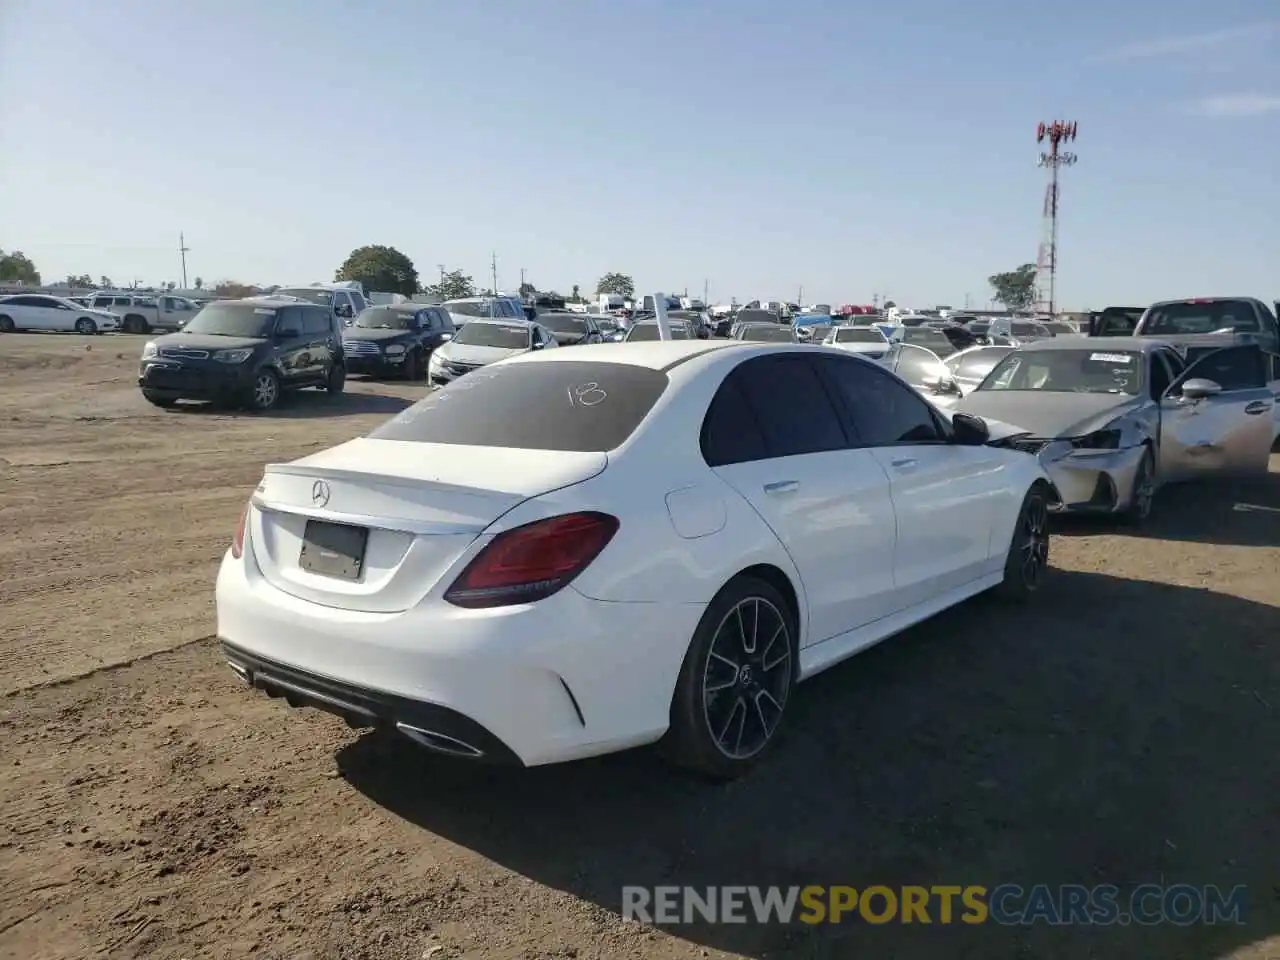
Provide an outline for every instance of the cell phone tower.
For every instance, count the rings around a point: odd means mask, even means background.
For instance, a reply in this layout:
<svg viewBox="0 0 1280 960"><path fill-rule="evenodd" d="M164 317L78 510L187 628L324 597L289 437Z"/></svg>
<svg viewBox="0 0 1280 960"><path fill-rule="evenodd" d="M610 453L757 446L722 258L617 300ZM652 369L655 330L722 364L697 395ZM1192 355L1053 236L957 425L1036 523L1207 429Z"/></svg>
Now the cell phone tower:
<svg viewBox="0 0 1280 960"><path fill-rule="evenodd" d="M1056 285L1058 237L1058 217L1060 200L1059 181L1060 169L1075 165L1078 161L1077 154L1062 149L1063 145L1075 142L1078 131L1078 123L1074 121L1039 122L1037 129L1037 142L1043 145L1047 144L1048 149L1039 153L1037 165L1048 169L1050 179L1045 194L1043 208L1043 233L1037 259L1037 310L1054 315L1056 307ZM1048 276L1047 297L1041 282L1046 272Z"/></svg>

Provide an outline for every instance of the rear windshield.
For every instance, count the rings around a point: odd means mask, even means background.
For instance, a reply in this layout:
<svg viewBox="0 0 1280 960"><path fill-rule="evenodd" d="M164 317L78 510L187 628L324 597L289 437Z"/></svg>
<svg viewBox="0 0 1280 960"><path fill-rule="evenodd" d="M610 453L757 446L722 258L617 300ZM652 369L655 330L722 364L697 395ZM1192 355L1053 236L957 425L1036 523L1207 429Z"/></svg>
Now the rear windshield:
<svg viewBox="0 0 1280 960"><path fill-rule="evenodd" d="M741 333L741 339L745 341L762 342L793 342L796 338L794 331L791 327L773 324L767 325L751 326L744 329Z"/></svg>
<svg viewBox="0 0 1280 960"><path fill-rule="evenodd" d="M871 343L884 344L886 338L877 330L873 328L840 328L835 331L834 342L839 343Z"/></svg>
<svg viewBox="0 0 1280 960"><path fill-rule="evenodd" d="M497 307L495 301L490 300L482 301L459 300L457 301L447 301L443 305L448 312L459 315L480 318L488 318L502 316L501 312Z"/></svg>
<svg viewBox="0 0 1280 960"><path fill-rule="evenodd" d="M617 448L630 437L670 383L666 374L652 368L620 363L567 361L514 363L479 369L435 392L370 433L371 439L571 452L605 452Z"/></svg>
<svg viewBox="0 0 1280 960"><path fill-rule="evenodd" d="M530 345L532 328L503 324L471 321L463 325L452 340L455 344L514 349L527 349Z"/></svg>
<svg viewBox="0 0 1280 960"><path fill-rule="evenodd" d="M1220 332L1258 332L1259 324L1253 306L1248 302L1237 300L1219 300L1207 302L1181 302L1152 307L1145 317L1142 329L1143 334L1156 336L1167 335L1200 334Z"/></svg>
<svg viewBox="0 0 1280 960"><path fill-rule="evenodd" d="M333 293L322 289L303 287L301 288L280 288L273 292L278 296L298 298L318 305L329 306L333 304Z"/></svg>
<svg viewBox="0 0 1280 960"><path fill-rule="evenodd" d="M547 313L539 316L537 321L554 332L565 333L580 333L586 328L586 321L584 317L567 314L557 314Z"/></svg>
<svg viewBox="0 0 1280 960"><path fill-rule="evenodd" d="M656 341L661 339L658 325L654 323L642 323L633 327L626 337L628 342L645 341ZM668 323L672 339L690 339L689 332L683 325L676 323Z"/></svg>

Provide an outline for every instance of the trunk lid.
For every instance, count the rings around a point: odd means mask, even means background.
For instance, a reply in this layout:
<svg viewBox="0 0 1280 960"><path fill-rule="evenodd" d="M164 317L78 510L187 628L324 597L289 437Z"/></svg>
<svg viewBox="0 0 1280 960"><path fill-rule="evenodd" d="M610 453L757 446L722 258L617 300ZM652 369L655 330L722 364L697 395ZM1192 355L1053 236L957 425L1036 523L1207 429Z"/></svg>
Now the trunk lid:
<svg viewBox="0 0 1280 960"><path fill-rule="evenodd" d="M573 453L377 440L360 438L292 463L268 465L253 497L249 533L253 555L264 576L276 588L306 601L355 611L393 613L409 609L431 591L461 555L490 524L525 500L596 477L608 464L603 453ZM365 539L358 572L350 577L313 570L319 553L330 566L349 549L307 534L310 523L312 533L324 533L324 523L358 528L354 536Z"/></svg>

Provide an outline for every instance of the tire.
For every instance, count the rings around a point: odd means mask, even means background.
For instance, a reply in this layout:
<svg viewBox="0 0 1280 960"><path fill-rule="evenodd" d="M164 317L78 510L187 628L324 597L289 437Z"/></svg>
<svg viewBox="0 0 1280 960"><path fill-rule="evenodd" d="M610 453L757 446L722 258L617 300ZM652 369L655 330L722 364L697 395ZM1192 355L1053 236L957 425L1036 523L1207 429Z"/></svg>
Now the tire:
<svg viewBox="0 0 1280 960"><path fill-rule="evenodd" d="M346 372L345 366L341 365L333 365L325 382L324 388L329 394L334 395L341 394L344 390L345 386Z"/></svg>
<svg viewBox="0 0 1280 960"><path fill-rule="evenodd" d="M1024 603L1041 587L1048 567L1050 548L1050 536L1048 526L1048 493L1042 485L1037 484L1029 489L1023 500L1013 532L1004 570L1004 580L992 591L998 598L1007 602Z"/></svg>
<svg viewBox="0 0 1280 960"><path fill-rule="evenodd" d="M75 323L75 331L82 335L93 335L97 333L97 325L91 318L85 317L81 317Z"/></svg>
<svg viewBox="0 0 1280 960"><path fill-rule="evenodd" d="M10 333L15 332L16 326L12 318L6 315L0 315L0 333Z"/></svg>
<svg viewBox="0 0 1280 960"><path fill-rule="evenodd" d="M262 412L268 411L276 407L279 402L281 394L281 388L279 379L275 372L269 369L261 369L254 376L254 381L249 394L248 405L251 410Z"/></svg>
<svg viewBox="0 0 1280 960"><path fill-rule="evenodd" d="M1156 489L1156 481L1155 458L1151 446L1147 445L1134 477L1132 493L1130 502L1119 515L1119 520L1128 527L1139 527L1146 523L1152 514Z"/></svg>
<svg viewBox="0 0 1280 960"><path fill-rule="evenodd" d="M750 770L776 741L795 687L798 665L798 624L785 599L768 581L742 575L727 583L708 606L695 632L677 680L670 712L670 727L660 746L663 753L673 764L715 781L733 780Z"/></svg>
<svg viewBox="0 0 1280 960"><path fill-rule="evenodd" d="M124 317L122 323L122 328L123 332L131 334L149 334L152 330L145 318L140 315L132 314Z"/></svg>
<svg viewBox="0 0 1280 960"><path fill-rule="evenodd" d="M175 398L158 395L154 391L143 390L143 396L148 402L157 407L167 409L173 407L177 402Z"/></svg>

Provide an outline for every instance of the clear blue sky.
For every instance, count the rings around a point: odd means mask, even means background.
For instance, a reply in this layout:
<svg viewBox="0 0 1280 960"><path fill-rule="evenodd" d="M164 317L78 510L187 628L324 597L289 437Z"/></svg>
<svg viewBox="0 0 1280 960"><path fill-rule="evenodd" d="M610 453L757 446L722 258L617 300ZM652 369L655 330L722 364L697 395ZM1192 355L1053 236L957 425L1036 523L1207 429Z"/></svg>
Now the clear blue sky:
<svg viewBox="0 0 1280 960"><path fill-rule="evenodd" d="M1 0L0 5L0 248L26 250L49 280L80 272L155 283L179 279L178 233L186 231L190 279L288 283L326 279L355 245L390 243L411 256L427 281L441 262L484 279L496 248L501 287L516 287L521 266L540 288L590 288L606 270L632 274L641 290L711 287L712 299L804 296L807 301L868 302L875 292L911 305L985 303L987 275L1035 259L1046 174L1035 166L1038 120L1077 120L1080 163L1063 176L1059 300L1071 308L1197 294L1280 295L1280 70L1275 66L1280 14L1274 0L1053 3L819 0L456 0L215 0Z"/></svg>

